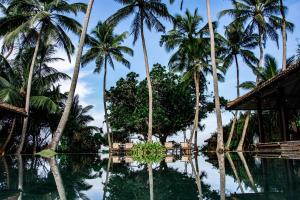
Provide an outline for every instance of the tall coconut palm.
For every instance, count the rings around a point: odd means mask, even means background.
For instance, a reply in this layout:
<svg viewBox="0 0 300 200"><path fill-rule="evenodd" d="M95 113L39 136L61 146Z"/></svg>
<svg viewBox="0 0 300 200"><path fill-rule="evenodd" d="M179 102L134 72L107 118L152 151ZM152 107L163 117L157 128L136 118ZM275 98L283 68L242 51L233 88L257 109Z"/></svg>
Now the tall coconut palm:
<svg viewBox="0 0 300 200"><path fill-rule="evenodd" d="M111 141L110 132L106 102L106 90L107 68L107 64L110 64L113 69L115 65L114 60L121 63L128 68L130 68L130 62L124 57L124 53L133 56L133 50L126 46L121 45L127 37L127 32L123 32L122 34L118 35L114 34L114 30L113 26L105 22L99 22L96 27L92 30L91 37L88 37L88 42L89 48L87 52L83 55L82 60L82 65L84 66L90 62L96 60L96 66L94 72L99 74L104 67L103 91L103 99L105 114L105 118L108 137L109 146L110 148L112 143Z"/></svg>
<svg viewBox="0 0 300 200"><path fill-rule="evenodd" d="M274 23L274 19L277 18L276 15L279 11L278 0L262 0L258 1L254 0L232 0L233 8L221 11L219 15L221 17L225 15L234 16L234 23L241 22L246 25L245 31L249 34L256 32L259 36L258 40L259 50L260 51L258 68L263 66L264 48L265 47L267 38L273 40L278 44L278 38L277 27ZM257 77L257 82L259 81L259 77Z"/></svg>
<svg viewBox="0 0 300 200"><path fill-rule="evenodd" d="M185 73L185 79L194 79L196 99L194 123L191 133L190 138L190 142L197 136L199 120L200 92L200 80L205 79L205 75L209 72L209 66L207 58L209 52L208 48L209 44L209 33L208 26L199 27L200 23L203 19L198 13L196 8L193 14L188 10L186 11L184 16L178 15L174 16L174 28L167 33L168 34L162 36L160 43L162 45L164 44L167 51L177 48L178 49L172 56L169 62L169 66ZM197 144L196 138L194 143Z"/></svg>
<svg viewBox="0 0 300 200"><path fill-rule="evenodd" d="M240 78L239 71L240 71L238 57L239 55L247 65L253 70L255 70L255 66L258 64L258 60L253 52L249 50L255 48L258 43L258 39L257 35L253 34L249 35L243 29L242 24L238 23L233 23L226 27L225 35L226 39L224 42L223 53L225 57L224 60L224 68L228 69L235 61L236 70L237 92L237 97L241 96L240 95ZM226 143L226 149L229 149L232 137L234 132L235 126L237 119L238 113L236 110L234 117L230 133Z"/></svg>
<svg viewBox="0 0 300 200"><path fill-rule="evenodd" d="M216 61L215 41L215 36L212 21L211 15L210 0L206 0L207 14L208 22L209 26L210 38L211 61L212 68L213 74L213 82L215 103L215 107L217 123L217 130L218 134L217 141L217 147L216 151L221 153L224 149L223 134L222 119L220 101L219 95L218 80L217 70Z"/></svg>
<svg viewBox="0 0 300 200"><path fill-rule="evenodd" d="M69 30L75 34L79 34L81 30L81 25L74 19L65 15L65 13L72 13L77 14L78 12L85 11L86 5L82 3L75 3L71 4L66 1L54 1L32 0L23 1L15 0L11 0L7 9L8 15L0 19L0 36L3 36L5 43L10 44L18 38L26 34L35 36L35 40L33 46L35 45L35 50L31 60L31 62L26 90L25 111L29 114L30 101L33 72L42 38L51 38L65 50L70 60L70 56L74 53L74 47L71 40L65 31L65 30ZM27 130L28 120L28 116L24 118L20 144L17 153L21 153L25 139L25 134Z"/></svg>
<svg viewBox="0 0 300 200"><path fill-rule="evenodd" d="M81 35L78 47L74 69L73 76L72 78L69 92L65 107L63 113L56 130L53 136L52 140L50 144L50 149L54 151L55 151L59 142L61 138L66 124L68 120L73 101L77 83L80 69L80 66L83 49L85 42L86 35L89 22L94 0L89 0L88 6L86 10L86 13L84 19Z"/></svg>
<svg viewBox="0 0 300 200"><path fill-rule="evenodd" d="M283 1L284 0L279 0L280 6L281 19L279 18L275 19L275 21L279 21L279 25L281 29L282 37L282 70L285 70L287 67L287 31L293 32L294 26L295 25L290 22L286 21L286 12L287 8L284 6Z"/></svg>
<svg viewBox="0 0 300 200"><path fill-rule="evenodd" d="M131 25L131 33L134 38L133 43L135 44L138 38L141 37L142 45L143 49L145 66L146 72L149 100L148 138L148 141L152 141L152 132L153 110L153 101L152 88L150 76L150 69L149 65L148 54L145 40L144 29L144 24L150 31L153 27L159 32L164 32L165 28L161 21L159 21L159 18L166 19L166 20L171 19L166 5L160 0L114 0L124 5L124 7L120 9L108 19L114 23L116 23L126 18L131 15L135 15L133 21Z"/></svg>

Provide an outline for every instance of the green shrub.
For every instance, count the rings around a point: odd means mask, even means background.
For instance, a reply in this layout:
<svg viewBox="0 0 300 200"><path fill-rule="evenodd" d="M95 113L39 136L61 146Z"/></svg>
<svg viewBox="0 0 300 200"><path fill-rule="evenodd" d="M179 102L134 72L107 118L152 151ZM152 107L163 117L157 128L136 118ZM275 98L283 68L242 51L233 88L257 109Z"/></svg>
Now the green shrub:
<svg viewBox="0 0 300 200"><path fill-rule="evenodd" d="M166 154L166 150L164 146L163 147L160 143L152 142L147 142L145 143L141 143L135 144L131 151L132 156L134 160L140 163L148 163L146 164L158 163L164 158Z"/></svg>

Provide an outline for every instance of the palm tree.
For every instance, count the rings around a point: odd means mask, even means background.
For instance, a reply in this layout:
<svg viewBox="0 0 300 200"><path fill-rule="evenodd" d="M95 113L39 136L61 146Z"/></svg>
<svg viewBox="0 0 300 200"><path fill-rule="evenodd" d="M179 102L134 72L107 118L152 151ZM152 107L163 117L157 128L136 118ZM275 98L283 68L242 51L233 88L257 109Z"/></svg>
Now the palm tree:
<svg viewBox="0 0 300 200"><path fill-rule="evenodd" d="M84 47L87 30L88 25L94 1L95 0L89 0L88 6L86 12L84 19L81 35L78 47L78 49L75 63L73 75L71 82L71 84L66 103L63 113L56 130L54 134L50 145L50 149L54 151L55 151L60 140L62 136L66 123L67 123L70 112L72 105L76 88L78 78L80 69L80 66L83 48Z"/></svg>
<svg viewBox="0 0 300 200"><path fill-rule="evenodd" d="M280 69L279 71L278 66L276 59L272 56L268 54L266 54L264 60L264 67L257 70L256 69L256 74L259 76L262 81L266 81L272 78L280 73ZM239 87L245 89L253 89L256 87L256 83L252 81L248 81L241 83Z"/></svg>
<svg viewBox="0 0 300 200"><path fill-rule="evenodd" d="M55 69L49 66L49 64L63 59L52 56L55 54L56 45L48 44L47 41L41 45L38 52L33 74L32 80L33 84L30 100L30 105L35 111L39 110L43 110L43 114L45 114L45 111L49 113L54 113L58 111L59 107L58 102L53 95L56 93L54 86L58 81L63 80L69 78L66 74L59 72ZM30 64L31 64L29 59L28 61L28 57L31 57L34 51L34 47L27 47L21 52L17 54L14 60L10 61L11 65L6 66L6 71L4 74L0 74L0 101L8 103L17 106L22 107L24 106L25 92ZM16 125L16 121L14 118L12 125L12 127L5 143L7 145L15 128L13 127ZM35 126L39 123L35 121ZM5 151L5 144L3 148Z"/></svg>
<svg viewBox="0 0 300 200"><path fill-rule="evenodd" d="M169 62L169 66L174 69L185 72L184 79L187 80L194 79L196 99L195 110L194 124L191 133L189 142L192 142L195 136L195 145L197 145L197 135L199 120L200 92L200 80L205 82L205 75L210 71L207 56L208 58L209 51L208 47L209 45L209 41L208 32L209 34L208 26L206 25L200 28L199 25L203 18L198 14L197 9L192 13L188 10L186 11L184 16L178 15L174 16L174 28L165 35L162 36L160 43L162 45L164 44L167 51L177 48L178 49L172 56Z"/></svg>
<svg viewBox="0 0 300 200"><path fill-rule="evenodd" d="M110 132L106 102L106 86L107 66L108 62L114 70L114 60L118 61L128 68L130 68L130 62L124 58L124 53L133 56L133 50L126 46L121 45L127 37L127 32L123 32L122 34L118 35L114 34L114 30L113 26L105 22L99 22L96 26L91 33L93 37L88 37L89 50L83 55L82 60L82 65L84 66L90 62L94 60L96 61L96 67L94 72L99 74L104 67L103 91L103 99L105 114L105 118L108 137L109 146L110 148L112 143L111 141Z"/></svg>
<svg viewBox="0 0 300 200"><path fill-rule="evenodd" d="M258 45L257 41L258 37L254 34L248 35L243 29L242 24L238 23L233 23L226 27L225 31L225 35L226 39L224 42L223 51L224 56L225 56L223 65L227 70L231 66L233 62L235 62L236 68L237 93L237 97L241 96L240 95L240 81L238 56L241 56L245 63L254 71L257 64L258 60L253 52L249 50L254 48ZM229 149L232 137L234 132L236 121L237 121L238 111L235 111L234 117L230 133L228 139L226 143L226 149Z"/></svg>
<svg viewBox="0 0 300 200"><path fill-rule="evenodd" d="M53 1L31 0L26 1L12 0L11 1L7 9L8 15L0 19L0 36L3 36L5 43L10 44L18 38L25 34L34 35L35 41L34 40L35 50L31 62L26 90L25 111L29 114L30 101L33 73L39 48L41 43L41 39L50 38L59 44L66 52L70 61L70 57L74 52L74 47L71 40L63 29L69 30L75 34L79 34L81 30L81 25L74 19L63 14L72 13L76 14L81 11L85 11L86 5L82 3L76 3L70 4L65 1ZM25 134L27 130L28 120L28 116L24 118L20 144L17 153L21 153L25 139ZM29 37L27 36L24 40L26 41Z"/></svg>
<svg viewBox="0 0 300 200"><path fill-rule="evenodd" d="M217 130L218 134L217 141L217 147L216 151L221 152L224 150L223 135L222 119L220 103L219 92L218 83L218 79L216 61L215 40L215 36L211 17L210 0L206 0L207 11L207 15L209 27L210 36L211 54L211 60L213 75L214 94L215 100L216 117L217 121Z"/></svg>
<svg viewBox="0 0 300 200"><path fill-rule="evenodd" d="M134 37L133 43L135 44L139 36L141 37L144 56L144 60L145 64L147 81L149 100L148 138L148 141L152 142L152 137L153 105L152 88L150 76L150 69L149 65L147 48L146 46L144 32L144 23L148 29L155 28L159 32L164 32L165 28L158 18L166 19L166 20L170 19L169 13L166 5L160 0L114 0L124 5L124 7L120 9L114 14L108 20L116 23L126 18L131 15L134 15L134 19L131 25L131 33Z"/></svg>
<svg viewBox="0 0 300 200"><path fill-rule="evenodd" d="M234 0L232 1L234 8L221 11L219 15L221 17L225 15L233 16L235 18L233 23L242 23L247 25L245 30L247 34L251 34L257 31L258 35L258 42L260 53L258 68L263 66L264 48L268 37L273 40L278 44L278 35L276 31L278 27L274 20L279 18L275 15L279 12L278 0L263 0L259 1L253 0ZM259 77L257 77L257 82L259 81Z"/></svg>
<svg viewBox="0 0 300 200"><path fill-rule="evenodd" d="M283 53L282 60L282 70L285 70L287 67L287 43L287 30L291 32L293 32L294 26L295 25L290 22L287 22L286 19L285 13L287 9L283 4L283 0L279 0L280 4L280 11L282 19L278 18L281 26L282 38L282 48Z"/></svg>

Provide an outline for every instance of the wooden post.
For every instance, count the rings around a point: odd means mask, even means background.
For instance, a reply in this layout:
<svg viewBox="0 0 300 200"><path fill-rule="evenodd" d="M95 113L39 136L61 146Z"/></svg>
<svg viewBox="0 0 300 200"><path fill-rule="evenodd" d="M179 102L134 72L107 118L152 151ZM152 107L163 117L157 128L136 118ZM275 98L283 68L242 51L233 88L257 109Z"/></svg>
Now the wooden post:
<svg viewBox="0 0 300 200"><path fill-rule="evenodd" d="M264 133L263 122L263 118L261 106L261 101L258 97L257 99L257 103L258 119L258 123L259 133L259 137L260 143L262 143L266 142L266 138Z"/></svg>
<svg viewBox="0 0 300 200"><path fill-rule="evenodd" d="M285 102L285 98L284 93L280 87L278 90L278 104L279 108L280 120L281 136L283 141L287 141L288 139L288 122L287 118Z"/></svg>
<svg viewBox="0 0 300 200"><path fill-rule="evenodd" d="M286 110L284 105L283 104L285 103L281 103L280 108L280 115L282 134L282 139L285 141L289 140L288 139L288 123L286 117Z"/></svg>

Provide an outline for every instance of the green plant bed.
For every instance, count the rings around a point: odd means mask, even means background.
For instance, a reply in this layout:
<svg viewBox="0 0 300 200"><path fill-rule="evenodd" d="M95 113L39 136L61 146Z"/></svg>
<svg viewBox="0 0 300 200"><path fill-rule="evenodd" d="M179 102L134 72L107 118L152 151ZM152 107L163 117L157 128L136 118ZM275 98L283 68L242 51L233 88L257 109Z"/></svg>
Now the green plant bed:
<svg viewBox="0 0 300 200"><path fill-rule="evenodd" d="M140 163L145 163L149 164L158 163L162 160L163 160L166 155L166 148L159 143L155 142L147 142L145 143L141 143L135 144L131 151L131 154L134 160Z"/></svg>

